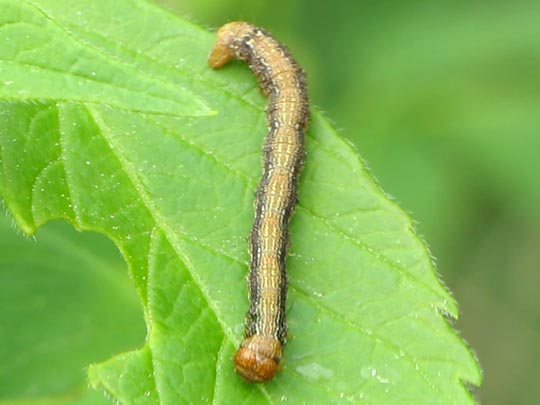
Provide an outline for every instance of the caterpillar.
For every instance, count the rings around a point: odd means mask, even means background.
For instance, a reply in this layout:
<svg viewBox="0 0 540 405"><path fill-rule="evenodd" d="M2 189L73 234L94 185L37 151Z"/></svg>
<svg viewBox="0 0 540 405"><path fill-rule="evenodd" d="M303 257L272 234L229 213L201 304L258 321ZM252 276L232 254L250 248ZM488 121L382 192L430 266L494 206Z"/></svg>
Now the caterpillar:
<svg viewBox="0 0 540 405"><path fill-rule="evenodd" d="M217 34L217 39L208 59L209 66L216 70L235 57L247 63L258 79L261 90L269 98L266 110L268 133L263 149L262 176L255 195L255 219L249 236L250 266L248 277L248 286L250 305L245 322L245 338L236 352L233 359L237 373L250 382L261 382L271 380L279 368L287 333L285 310L287 283L285 264L289 243L288 225L297 202L298 179L305 157L304 139L310 115L305 74L291 55L287 47L277 41L266 31L245 22L231 22L221 27Z"/></svg>

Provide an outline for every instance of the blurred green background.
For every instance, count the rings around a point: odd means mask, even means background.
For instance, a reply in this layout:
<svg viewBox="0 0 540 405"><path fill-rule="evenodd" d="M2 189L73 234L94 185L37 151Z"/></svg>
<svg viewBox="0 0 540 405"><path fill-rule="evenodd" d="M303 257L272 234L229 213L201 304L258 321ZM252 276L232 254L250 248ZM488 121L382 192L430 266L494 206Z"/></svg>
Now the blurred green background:
<svg viewBox="0 0 540 405"><path fill-rule="evenodd" d="M230 20L243 19L268 29L289 46L308 74L312 102L322 110L357 148L387 192L396 198L418 223L416 228L428 241L442 277L460 304L461 316L456 326L478 355L484 371L484 385L475 391L480 401L487 404L525 404L540 403L540 280L540 41L540 1L481 1L281 0L263 1L229 0L159 0L169 8L209 27L217 27Z"/></svg>

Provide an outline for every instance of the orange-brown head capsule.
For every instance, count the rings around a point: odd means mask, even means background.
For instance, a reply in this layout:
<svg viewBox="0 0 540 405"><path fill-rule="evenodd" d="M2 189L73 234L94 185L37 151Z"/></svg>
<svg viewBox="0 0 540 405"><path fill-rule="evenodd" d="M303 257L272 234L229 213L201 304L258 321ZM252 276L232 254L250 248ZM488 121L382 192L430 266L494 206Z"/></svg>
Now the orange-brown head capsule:
<svg viewBox="0 0 540 405"><path fill-rule="evenodd" d="M234 359L236 370L245 380L252 382L264 382L272 379L278 369L279 362L282 355L282 348L280 342L274 338L259 335L255 335L244 340L240 347L235 354Z"/></svg>

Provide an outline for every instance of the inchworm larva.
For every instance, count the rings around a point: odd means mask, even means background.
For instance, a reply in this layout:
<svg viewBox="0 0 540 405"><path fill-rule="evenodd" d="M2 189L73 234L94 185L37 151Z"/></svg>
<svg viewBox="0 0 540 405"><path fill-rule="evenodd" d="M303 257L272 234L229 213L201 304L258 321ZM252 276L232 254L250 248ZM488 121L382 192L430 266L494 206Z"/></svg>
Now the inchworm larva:
<svg viewBox="0 0 540 405"><path fill-rule="evenodd" d="M305 74L292 57L288 49L277 41L266 31L244 22L232 22L225 25L218 31L217 40L209 56L209 65L213 68L219 68L233 58L246 61L259 80L261 89L269 100L266 112L269 131L263 150L263 174L255 196L255 219L250 235L250 248L251 260L248 282L250 307L246 316L245 339L233 358L237 372L249 381L258 382L270 380L275 374L282 356L282 350L286 340L285 304L287 288L285 262L289 241L288 223L297 201L297 186L299 174L305 157L304 137L309 118L309 108Z"/></svg>

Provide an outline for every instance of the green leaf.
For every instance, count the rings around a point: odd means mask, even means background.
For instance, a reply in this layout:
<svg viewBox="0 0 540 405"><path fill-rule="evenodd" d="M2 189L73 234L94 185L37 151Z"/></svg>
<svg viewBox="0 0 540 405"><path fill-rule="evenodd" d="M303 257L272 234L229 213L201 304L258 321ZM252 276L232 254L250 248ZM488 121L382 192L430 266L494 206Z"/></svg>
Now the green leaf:
<svg viewBox="0 0 540 405"><path fill-rule="evenodd" d="M3 215L0 220L0 323L0 400L25 400L29 403L49 403L71 401L81 396L87 387L85 369L91 361L105 360L117 352L135 348L143 341L145 331L139 304L117 250L110 241L95 233L78 233L65 223L54 222L40 228L35 241L16 236L7 218ZM103 395L94 391L91 403L96 403L96 395Z"/></svg>
<svg viewBox="0 0 540 405"><path fill-rule="evenodd" d="M464 383L480 384L480 372L474 357L443 315L457 316L456 305L435 274L429 252L413 231L411 220L377 187L355 150L315 111L307 138L308 158L301 179L299 205L291 224L292 246L288 264L289 277L288 314L289 337L282 371L271 383L255 385L243 382L233 372L231 357L242 336L243 318L248 305L245 282L248 259L246 238L253 216L253 192L260 177L260 153L265 134L264 99L259 93L256 81L245 66L237 63L214 73L205 62L215 36L142 0L77 2L76 8L51 0L24 2L12 0L0 2L3 11L0 20L0 194L19 227L29 235L48 220L63 218L79 229L99 231L113 240L124 256L144 307L149 332L144 347L90 367L89 382L122 403L258 403L286 401L298 403L363 400L368 403L474 403Z"/></svg>

